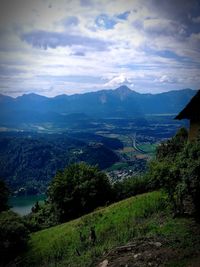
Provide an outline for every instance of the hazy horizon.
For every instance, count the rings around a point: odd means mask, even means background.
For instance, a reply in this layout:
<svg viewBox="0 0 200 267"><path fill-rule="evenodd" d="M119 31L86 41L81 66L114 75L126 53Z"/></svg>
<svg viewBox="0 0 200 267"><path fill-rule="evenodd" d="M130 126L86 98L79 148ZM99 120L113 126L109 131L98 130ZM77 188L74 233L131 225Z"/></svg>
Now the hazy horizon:
<svg viewBox="0 0 200 267"><path fill-rule="evenodd" d="M1 0L0 8L0 93L15 97L25 94L34 93L50 97L63 94L71 95L77 93L81 94L106 89L114 89L122 85L126 85L131 89L139 93L159 93L187 88L199 89L200 81L199 73L200 69L200 4L198 0L185 1L177 0L160 1L152 0L148 1L142 0L113 0L109 1L101 0L60 0L56 1L44 0L27 1L23 0Z"/></svg>

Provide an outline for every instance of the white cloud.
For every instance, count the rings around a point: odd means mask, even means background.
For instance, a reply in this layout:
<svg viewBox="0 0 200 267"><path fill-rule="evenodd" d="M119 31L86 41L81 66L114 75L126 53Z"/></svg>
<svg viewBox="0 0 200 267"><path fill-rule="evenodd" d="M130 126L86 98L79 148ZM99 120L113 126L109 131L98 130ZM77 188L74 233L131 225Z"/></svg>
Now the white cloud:
<svg viewBox="0 0 200 267"><path fill-rule="evenodd" d="M163 75L158 79L155 80L158 81L161 83L173 83L177 82L177 78L176 80L173 76L173 78L166 75Z"/></svg>
<svg viewBox="0 0 200 267"><path fill-rule="evenodd" d="M120 73L119 75L114 77L102 86L105 88L114 88L118 87L122 85L126 85L132 87L130 88L134 87L134 85L132 79L128 78L127 78L125 73Z"/></svg>
<svg viewBox="0 0 200 267"><path fill-rule="evenodd" d="M200 16L192 18L192 21L195 23L200 23Z"/></svg>

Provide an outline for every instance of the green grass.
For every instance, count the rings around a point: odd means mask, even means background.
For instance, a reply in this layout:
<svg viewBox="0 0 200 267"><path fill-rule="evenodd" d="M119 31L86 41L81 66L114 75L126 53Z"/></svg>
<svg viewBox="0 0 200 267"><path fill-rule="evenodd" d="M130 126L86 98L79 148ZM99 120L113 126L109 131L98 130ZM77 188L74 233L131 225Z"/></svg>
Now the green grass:
<svg viewBox="0 0 200 267"><path fill-rule="evenodd" d="M125 244L135 237L148 236L162 236L168 238L170 246L174 246L184 252L189 245L192 249L194 240L191 237L191 221L184 219L173 219L166 204L166 196L160 192L153 192L133 197L128 199L114 204L108 207L100 209L92 213L70 222L66 223L32 234L28 250L19 266L24 266L51 267L55 266L60 267L84 267L95 266L95 262L104 254L114 247ZM95 226L97 238L95 245L92 245L89 240L89 232L91 226ZM84 237L84 241L80 242L80 231ZM175 266L173 262L171 266Z"/></svg>
<svg viewBox="0 0 200 267"><path fill-rule="evenodd" d="M137 227L138 221L148 217L155 213L159 212L163 208L164 198L160 192L155 192L131 198L112 205L103 209L100 209L90 214L73 221L32 234L28 252L25 256L24 266L72 266L76 267L81 266L90 266L95 259L106 251L117 245L126 243L132 238L141 234L142 229ZM92 246L89 241L89 232L91 226L95 226L97 241L95 246ZM79 231L85 237L85 241L80 243ZM82 256L78 256L77 249L81 255Z"/></svg>
<svg viewBox="0 0 200 267"><path fill-rule="evenodd" d="M156 144L142 144L138 145L139 148L144 151L148 154L153 155L155 155L157 146L159 145Z"/></svg>
<svg viewBox="0 0 200 267"><path fill-rule="evenodd" d="M112 167L107 168L107 172L108 171L123 170L124 170L124 169L129 167L129 164L126 162L117 162L115 163L111 166Z"/></svg>

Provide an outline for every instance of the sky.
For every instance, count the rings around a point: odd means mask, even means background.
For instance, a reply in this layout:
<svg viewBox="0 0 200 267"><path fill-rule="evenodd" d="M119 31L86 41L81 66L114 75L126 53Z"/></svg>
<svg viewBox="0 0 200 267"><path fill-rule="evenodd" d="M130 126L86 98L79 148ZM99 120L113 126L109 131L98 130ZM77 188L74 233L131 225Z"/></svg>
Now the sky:
<svg viewBox="0 0 200 267"><path fill-rule="evenodd" d="M113 89L125 84L131 89L141 93L158 93L173 90L179 90L185 88L200 89L200 0L56 0L0 0L0 93L14 97L29 93L35 93L51 97L56 95L82 93L107 89Z"/></svg>

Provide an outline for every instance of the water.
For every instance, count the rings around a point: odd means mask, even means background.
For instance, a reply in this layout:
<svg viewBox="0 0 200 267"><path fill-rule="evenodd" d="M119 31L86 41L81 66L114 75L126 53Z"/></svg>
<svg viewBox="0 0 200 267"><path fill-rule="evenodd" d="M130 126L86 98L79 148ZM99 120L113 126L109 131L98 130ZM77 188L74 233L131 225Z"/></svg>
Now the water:
<svg viewBox="0 0 200 267"><path fill-rule="evenodd" d="M31 209L35 204L38 200L40 203L43 202L45 200L46 196L44 194L42 195L38 195L22 196L10 197L8 202L11 207L11 211L12 210L17 213L21 215L26 215L30 213L31 211Z"/></svg>

